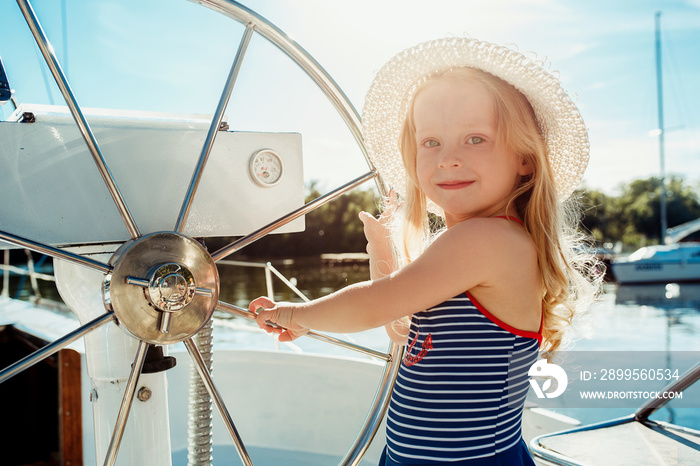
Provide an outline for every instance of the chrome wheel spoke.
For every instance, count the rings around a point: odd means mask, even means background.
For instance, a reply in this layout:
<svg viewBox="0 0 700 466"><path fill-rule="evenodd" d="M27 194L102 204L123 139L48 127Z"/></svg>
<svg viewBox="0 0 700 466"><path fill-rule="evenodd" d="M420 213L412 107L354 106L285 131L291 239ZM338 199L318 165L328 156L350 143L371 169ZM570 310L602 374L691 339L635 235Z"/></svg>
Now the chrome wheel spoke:
<svg viewBox="0 0 700 466"><path fill-rule="evenodd" d="M0 371L0 384L18 373L38 363L57 352L84 335L106 323L110 322L114 320L114 314L109 312L91 321L50 344L40 349Z"/></svg>
<svg viewBox="0 0 700 466"><path fill-rule="evenodd" d="M371 171L319 197L312 201L246 236L224 247L212 254L213 261L218 261L271 233L277 229L298 218L324 205L360 185L378 176L376 171Z"/></svg>
<svg viewBox="0 0 700 466"><path fill-rule="evenodd" d="M54 78L68 106L82 136L115 203L130 235L134 239L139 237L140 233L130 212L103 157L93 133L80 108L54 52L53 48L49 42L28 0L17 0L19 6Z"/></svg>
<svg viewBox="0 0 700 466"><path fill-rule="evenodd" d="M381 352L376 350L352 343L327 335L313 331L309 331L305 336L309 338L327 343L354 351L369 356L389 362L393 360L392 354ZM248 310L234 305L219 301L216 309L233 315L246 318L251 320L255 320L256 315Z"/></svg>
<svg viewBox="0 0 700 466"><path fill-rule="evenodd" d="M94 269L103 273L111 273L112 267L104 263L62 250L42 243L37 242L1 231L0 232L0 239L8 242L54 258L65 260L72 263Z"/></svg>
<svg viewBox="0 0 700 466"><path fill-rule="evenodd" d="M183 341L205 386L216 407L234 442L241 460L246 466L253 466L252 462L220 394L216 388L210 373L202 357L193 340L191 338Z"/></svg>
<svg viewBox="0 0 700 466"><path fill-rule="evenodd" d="M104 463L105 466L110 466L114 465L121 442L126 424L138 383L138 381L145 359L148 347L148 343L142 340L140 340L137 352L127 383L122 401Z"/></svg>
<svg viewBox="0 0 700 466"><path fill-rule="evenodd" d="M211 123L204 145L190 183L187 193L180 211L174 231L182 233L189 213L194 196L215 139L219 129L242 63L246 51L254 31L254 25L249 23L246 28L221 96L214 116Z"/></svg>

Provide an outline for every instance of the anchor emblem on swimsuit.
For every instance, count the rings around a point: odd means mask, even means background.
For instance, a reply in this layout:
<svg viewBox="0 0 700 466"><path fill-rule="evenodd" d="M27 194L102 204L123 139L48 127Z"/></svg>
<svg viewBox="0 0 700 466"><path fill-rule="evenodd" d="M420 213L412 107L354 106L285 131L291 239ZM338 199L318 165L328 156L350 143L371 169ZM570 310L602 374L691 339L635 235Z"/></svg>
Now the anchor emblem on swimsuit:
<svg viewBox="0 0 700 466"><path fill-rule="evenodd" d="M407 354L403 357L403 363L408 367L414 365L422 360L425 356L429 350L433 348L432 339L432 334L429 334L421 344L421 350L415 355L410 354L418 339L420 332L418 331L415 337L409 346L407 350Z"/></svg>

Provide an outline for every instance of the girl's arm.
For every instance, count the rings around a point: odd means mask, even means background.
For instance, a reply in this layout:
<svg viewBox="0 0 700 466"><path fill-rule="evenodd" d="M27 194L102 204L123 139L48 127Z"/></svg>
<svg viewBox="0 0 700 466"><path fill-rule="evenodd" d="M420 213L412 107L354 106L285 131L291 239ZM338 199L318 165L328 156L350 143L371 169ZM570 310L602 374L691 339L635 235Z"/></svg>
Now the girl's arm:
<svg viewBox="0 0 700 466"><path fill-rule="evenodd" d="M288 341L296 338L310 328L331 332L356 332L384 325L397 319L431 307L472 288L500 282L505 271L515 268L523 248L517 244L522 234L514 232L516 228L499 219L479 218L462 222L444 232L420 257L403 268L385 277L372 281L356 283L324 297L307 303L293 304L286 303L276 304L266 298L259 298L251 303L249 309L258 312L257 323L268 331L280 333L280 341ZM276 330L265 322L269 322L285 327L288 331Z"/></svg>

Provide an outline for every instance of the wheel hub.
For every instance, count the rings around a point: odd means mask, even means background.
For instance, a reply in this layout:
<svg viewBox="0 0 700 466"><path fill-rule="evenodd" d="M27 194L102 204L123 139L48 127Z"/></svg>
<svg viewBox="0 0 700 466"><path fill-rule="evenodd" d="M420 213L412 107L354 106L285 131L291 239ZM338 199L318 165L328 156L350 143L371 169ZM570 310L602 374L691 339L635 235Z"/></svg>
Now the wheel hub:
<svg viewBox="0 0 700 466"><path fill-rule="evenodd" d="M152 304L161 311L168 312L179 311L188 305L194 297L196 292L196 285L193 274L185 266L175 263L168 263L157 268L153 273L149 281L147 297Z"/></svg>
<svg viewBox="0 0 700 466"><path fill-rule="evenodd" d="M211 317L218 301L219 278L215 263L203 246L193 239L176 233L165 232L151 234L125 244L115 253L109 263L114 267L112 273L106 276L103 289L104 301L107 308L114 311L121 326L135 337L153 344L169 344L182 341L196 334Z"/></svg>

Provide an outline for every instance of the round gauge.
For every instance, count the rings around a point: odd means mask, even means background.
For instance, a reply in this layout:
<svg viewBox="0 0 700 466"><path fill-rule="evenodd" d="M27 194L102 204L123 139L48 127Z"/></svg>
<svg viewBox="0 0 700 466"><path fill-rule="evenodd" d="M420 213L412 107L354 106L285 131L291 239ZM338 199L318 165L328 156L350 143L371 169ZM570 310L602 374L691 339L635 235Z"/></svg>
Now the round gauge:
<svg viewBox="0 0 700 466"><path fill-rule="evenodd" d="M281 181L283 173L283 162L280 156L272 150L268 149L264 149L254 153L251 157L249 166L250 174L255 182L264 187L270 187L276 185Z"/></svg>

